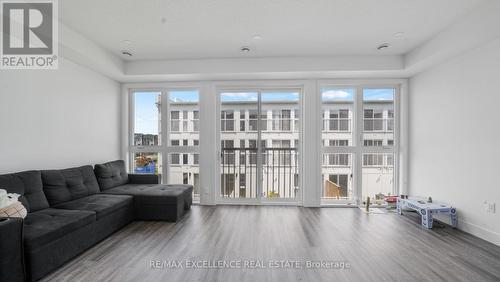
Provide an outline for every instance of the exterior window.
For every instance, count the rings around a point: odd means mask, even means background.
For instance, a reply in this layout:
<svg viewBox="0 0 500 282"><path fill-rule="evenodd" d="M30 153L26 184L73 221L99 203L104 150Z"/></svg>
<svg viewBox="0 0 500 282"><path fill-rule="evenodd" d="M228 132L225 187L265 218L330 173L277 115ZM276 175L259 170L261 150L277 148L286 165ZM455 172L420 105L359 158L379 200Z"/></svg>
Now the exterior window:
<svg viewBox="0 0 500 282"><path fill-rule="evenodd" d="M294 131L299 131L300 129L300 125L299 127L300 121L300 111L297 109L295 109L294 112L294 119L293 117L294 123Z"/></svg>
<svg viewBox="0 0 500 282"><path fill-rule="evenodd" d="M384 123L382 110L366 109L364 111L364 130L367 131L383 131L383 123Z"/></svg>
<svg viewBox="0 0 500 282"><path fill-rule="evenodd" d="M378 147L383 146L383 140L364 140L364 146L373 146Z"/></svg>
<svg viewBox="0 0 500 282"><path fill-rule="evenodd" d="M384 155L382 154L364 154L363 157L363 166L383 166L384 164Z"/></svg>
<svg viewBox="0 0 500 282"><path fill-rule="evenodd" d="M183 154L183 164L186 165L189 163L189 159L188 156L190 155L186 154Z"/></svg>
<svg viewBox="0 0 500 282"><path fill-rule="evenodd" d="M179 165L180 163L180 157L178 153L175 153L171 154L171 164L175 165Z"/></svg>
<svg viewBox="0 0 500 282"><path fill-rule="evenodd" d="M183 173L183 184L188 184L189 182L189 173Z"/></svg>
<svg viewBox="0 0 500 282"><path fill-rule="evenodd" d="M175 132L179 132L180 130L180 112L178 111L171 111L170 114L170 118L171 124L170 131Z"/></svg>
<svg viewBox="0 0 500 282"><path fill-rule="evenodd" d="M193 162L195 165L199 165L199 154L193 154Z"/></svg>
<svg viewBox="0 0 500 282"><path fill-rule="evenodd" d="M230 110L225 110L221 111L221 131L234 131L234 111Z"/></svg>
<svg viewBox="0 0 500 282"><path fill-rule="evenodd" d="M349 109L343 109L335 110L332 109L324 111L324 119L323 130L330 131L339 132L343 131L345 132L350 131Z"/></svg>
<svg viewBox="0 0 500 282"><path fill-rule="evenodd" d="M200 140L196 139L194 140L193 141L193 145L195 146L199 146L199 141Z"/></svg>
<svg viewBox="0 0 500 282"><path fill-rule="evenodd" d="M193 111L193 131L198 132L199 130L199 111Z"/></svg>
<svg viewBox="0 0 500 282"><path fill-rule="evenodd" d="M273 114L272 121L272 130L275 131L291 131L291 110L273 110L272 113Z"/></svg>
<svg viewBox="0 0 500 282"><path fill-rule="evenodd" d="M324 140L324 146L327 147L340 147L349 146L349 140Z"/></svg>
<svg viewBox="0 0 500 282"><path fill-rule="evenodd" d="M188 124L189 119L188 112L189 111L183 111L183 122L182 120L183 126L183 130L184 132L188 132L189 131Z"/></svg>
<svg viewBox="0 0 500 282"><path fill-rule="evenodd" d="M249 131L257 131L258 129L258 117L257 110L250 110L249 113Z"/></svg>
<svg viewBox="0 0 500 282"><path fill-rule="evenodd" d="M171 140L171 146L179 146L180 145L179 140Z"/></svg>
<svg viewBox="0 0 500 282"><path fill-rule="evenodd" d="M349 166L350 164L350 155L348 154L324 154L324 164L330 166Z"/></svg>

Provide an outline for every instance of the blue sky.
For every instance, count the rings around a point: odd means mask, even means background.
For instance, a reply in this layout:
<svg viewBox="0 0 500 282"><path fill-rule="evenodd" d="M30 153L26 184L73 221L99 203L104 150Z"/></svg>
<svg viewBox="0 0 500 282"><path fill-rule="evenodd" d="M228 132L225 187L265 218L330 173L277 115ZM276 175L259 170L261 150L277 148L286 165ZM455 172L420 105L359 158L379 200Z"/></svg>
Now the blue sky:
<svg viewBox="0 0 500 282"><path fill-rule="evenodd" d="M158 134L158 112L156 104L158 95L160 95L160 92L135 92L135 133ZM195 90L169 91L169 101L199 102L199 93Z"/></svg>
<svg viewBox="0 0 500 282"><path fill-rule="evenodd" d="M227 102L236 101L258 101L258 93L254 92L228 92L226 93L221 93L221 101ZM299 101L299 94L296 92L270 92L268 93L264 92L261 97L262 101L266 102L273 101Z"/></svg>
<svg viewBox="0 0 500 282"><path fill-rule="evenodd" d="M160 95L160 92L134 92L135 106L135 133L154 134L158 134L158 112L156 104L158 95Z"/></svg>
<svg viewBox="0 0 500 282"><path fill-rule="evenodd" d="M156 104L159 92L135 92L135 133L158 134L158 112ZM352 101L354 96L354 89L350 88L322 88L322 98L326 101ZM394 99L394 89L363 89L363 99L369 101L381 101ZM199 102L199 93L195 90L184 90L180 91L173 91L169 92L169 101ZM262 93L262 101L299 101L299 94L295 92L279 92L265 93ZM221 93L221 101L258 101L258 94L255 92L236 92L232 93Z"/></svg>
<svg viewBox="0 0 500 282"><path fill-rule="evenodd" d="M330 88L326 87L322 89L322 99L325 101L353 101L355 89L351 88ZM370 101L384 101L388 100L390 101L394 99L394 89L388 88L390 89L363 89L363 100Z"/></svg>

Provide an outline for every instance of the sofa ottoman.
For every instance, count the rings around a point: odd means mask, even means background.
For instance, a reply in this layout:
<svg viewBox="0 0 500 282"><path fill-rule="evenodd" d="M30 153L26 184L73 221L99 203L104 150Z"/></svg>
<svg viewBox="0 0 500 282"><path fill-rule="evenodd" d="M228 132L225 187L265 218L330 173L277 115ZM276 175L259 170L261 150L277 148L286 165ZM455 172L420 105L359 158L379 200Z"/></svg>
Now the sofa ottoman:
<svg viewBox="0 0 500 282"><path fill-rule="evenodd" d="M170 189L168 185L150 184L127 184L103 191L102 193L118 195L132 195L134 198L134 216L136 220L161 220L175 222L183 216L185 212L185 199L184 197L185 191L181 189Z"/></svg>

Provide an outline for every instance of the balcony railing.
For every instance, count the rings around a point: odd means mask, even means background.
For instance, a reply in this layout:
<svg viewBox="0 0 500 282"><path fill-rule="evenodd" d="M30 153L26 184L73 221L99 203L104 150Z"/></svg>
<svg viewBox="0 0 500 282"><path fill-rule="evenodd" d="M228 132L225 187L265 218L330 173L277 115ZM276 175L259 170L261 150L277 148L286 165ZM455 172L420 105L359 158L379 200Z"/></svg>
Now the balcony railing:
<svg viewBox="0 0 500 282"><path fill-rule="evenodd" d="M257 193L259 169L257 164L258 160L257 156L258 152L258 148L222 148L221 153L221 196L228 198L257 198L261 197L270 198L295 198L298 188L299 169L298 166L298 149L294 148L262 148L261 156L262 168L262 190L261 195Z"/></svg>

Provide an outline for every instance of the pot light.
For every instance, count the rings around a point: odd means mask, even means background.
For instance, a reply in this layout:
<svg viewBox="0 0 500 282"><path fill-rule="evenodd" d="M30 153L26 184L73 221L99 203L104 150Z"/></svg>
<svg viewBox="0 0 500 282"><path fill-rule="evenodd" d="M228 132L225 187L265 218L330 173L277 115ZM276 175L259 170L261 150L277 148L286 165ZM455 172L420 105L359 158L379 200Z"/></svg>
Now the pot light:
<svg viewBox="0 0 500 282"><path fill-rule="evenodd" d="M250 47L246 46L244 46L240 48L240 51L244 53L247 53L251 51Z"/></svg>
<svg viewBox="0 0 500 282"><path fill-rule="evenodd" d="M398 38L403 36L404 34L404 32L397 32L393 34L393 36Z"/></svg>
<svg viewBox="0 0 500 282"><path fill-rule="evenodd" d="M382 50L386 49L390 47L390 44L388 43L384 43L380 44L378 47L377 45L377 50Z"/></svg>
<svg viewBox="0 0 500 282"><path fill-rule="evenodd" d="M126 50L122 50L121 53L121 54L125 56L132 57L133 55L131 51Z"/></svg>
<svg viewBox="0 0 500 282"><path fill-rule="evenodd" d="M261 35L257 34L255 35L254 35L253 39L256 40L262 40L263 38Z"/></svg>

